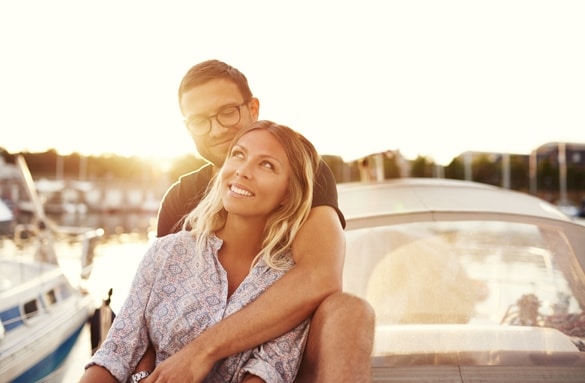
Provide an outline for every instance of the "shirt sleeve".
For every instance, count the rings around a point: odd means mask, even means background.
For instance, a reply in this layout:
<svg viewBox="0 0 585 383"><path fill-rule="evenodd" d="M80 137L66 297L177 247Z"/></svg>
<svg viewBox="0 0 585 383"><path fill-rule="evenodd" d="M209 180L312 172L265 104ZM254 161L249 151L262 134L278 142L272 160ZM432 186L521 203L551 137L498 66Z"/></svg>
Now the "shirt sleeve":
<svg viewBox="0 0 585 383"><path fill-rule="evenodd" d="M250 358L243 367L243 371L261 378L267 382L273 382L286 383L293 382L298 372L307 338L309 329L309 320L306 320L289 332L281 336L261 345L254 350Z"/></svg>
<svg viewBox="0 0 585 383"><path fill-rule="evenodd" d="M312 207L323 206L330 206L334 208L340 220L342 227L345 228L346 222L343 214L339 208L338 199L337 184L333 173L325 161L321 160L315 179Z"/></svg>
<svg viewBox="0 0 585 383"><path fill-rule="evenodd" d="M118 381L125 382L132 372L145 352L149 343L145 311L157 273L161 267L155 258L154 258L156 241L148 250L140 263L126 299L112 325L104 342L90 360L86 367L93 365L99 365L107 369Z"/></svg>

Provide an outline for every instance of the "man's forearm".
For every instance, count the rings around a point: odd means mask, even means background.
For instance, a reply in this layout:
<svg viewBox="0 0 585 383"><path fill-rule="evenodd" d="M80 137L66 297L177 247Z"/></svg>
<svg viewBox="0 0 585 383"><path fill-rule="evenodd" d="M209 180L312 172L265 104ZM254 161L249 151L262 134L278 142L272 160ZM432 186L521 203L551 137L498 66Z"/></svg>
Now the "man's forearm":
<svg viewBox="0 0 585 383"><path fill-rule="evenodd" d="M292 329L312 314L321 301L329 295L327 291L338 291L334 282L328 290L320 286L324 281L319 280L318 273L306 273L302 267L292 269L253 302L205 331L175 354L171 356L156 367L153 373L144 382L201 382L211 370L215 362L231 355L248 350L277 337ZM319 281L317 287L313 280Z"/></svg>
<svg viewBox="0 0 585 383"><path fill-rule="evenodd" d="M294 268L261 295L256 301L218 323L204 332L187 347L193 347L194 352L203 352L214 361L249 349L282 335L311 315L318 306L326 297L339 289L333 288L315 288L319 281L314 281L315 277L307 275L301 268Z"/></svg>

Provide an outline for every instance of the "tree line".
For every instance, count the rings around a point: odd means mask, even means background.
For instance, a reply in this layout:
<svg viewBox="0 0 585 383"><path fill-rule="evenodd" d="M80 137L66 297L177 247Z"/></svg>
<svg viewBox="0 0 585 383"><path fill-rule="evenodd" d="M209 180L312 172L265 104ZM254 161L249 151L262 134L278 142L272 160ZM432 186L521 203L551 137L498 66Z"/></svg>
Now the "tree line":
<svg viewBox="0 0 585 383"><path fill-rule="evenodd" d="M76 153L61 156L54 148L43 152L33 152L11 153L0 147L0 153L6 163L15 163L15 157L19 154L23 155L34 178L56 179L57 178L94 181L99 180L124 180L133 182L154 180L163 177L173 180L183 174L194 170L204 165L206 161L194 155L187 154L170 160L168 164L163 165L159 162L138 156L124 156L113 154L94 156L86 156Z"/></svg>
<svg viewBox="0 0 585 383"><path fill-rule="evenodd" d="M177 179L183 174L195 170L207 163L193 153L175 157L162 167L160 163L138 156L127 157L113 154L94 156L84 156L78 153L61 155L54 149L43 152L22 152L34 178L55 179L58 173L66 179L105 180L123 180L132 182L157 181L163 178L171 182ZM423 155L408 161L406 175L404 168L403 159L392 150L383 154L383 179L390 179L408 176L425 178L438 177L463 180L467 178L464 160L460 157L455 158L446 166L437 165L433 160ZM475 155L471 164L471 180L501 187L504 176L501 159L489 154ZM546 157L538 161L536 172L536 188L540 197L550 200L557 196L561 181L559 165ZM322 155L324 160L332 170L338 183L360 181L362 177L360 170L364 159L348 162L344 162L340 156L330 155ZM509 155L509 189L530 192L529 160L527 155ZM566 187L571 200L578 204L585 195L585 165L569 163L566 170ZM14 163L17 153L12 153L0 148L0 153L6 163Z"/></svg>

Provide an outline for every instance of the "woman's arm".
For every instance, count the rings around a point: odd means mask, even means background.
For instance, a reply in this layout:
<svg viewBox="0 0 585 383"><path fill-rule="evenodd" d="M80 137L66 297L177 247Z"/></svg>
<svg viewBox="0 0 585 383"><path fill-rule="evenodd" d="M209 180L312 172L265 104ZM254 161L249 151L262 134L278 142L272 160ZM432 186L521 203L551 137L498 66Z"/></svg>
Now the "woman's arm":
<svg viewBox="0 0 585 383"><path fill-rule="evenodd" d="M155 351L153 345L150 343L146 351L146 352L139 362L135 369L134 368L133 374L143 371L148 371L149 373L153 371L155 367L156 357Z"/></svg>
<svg viewBox="0 0 585 383"><path fill-rule="evenodd" d="M139 265L130 288L129 293L111 327L104 342L92 357L82 378L82 382L93 382L93 378L86 381L86 376L99 377L104 373L98 369L104 370L117 381L124 381L132 372L131 368L139 363L140 356L147 356L142 363L151 366L149 370L154 368L154 351L151 356L147 350L149 343L148 332L145 314L146 308L160 264L157 260L156 241L147 251Z"/></svg>
<svg viewBox="0 0 585 383"><path fill-rule="evenodd" d="M85 372L79 381L79 383L116 383L119 381L112 376L108 370L102 367L97 365L93 365L86 369Z"/></svg>

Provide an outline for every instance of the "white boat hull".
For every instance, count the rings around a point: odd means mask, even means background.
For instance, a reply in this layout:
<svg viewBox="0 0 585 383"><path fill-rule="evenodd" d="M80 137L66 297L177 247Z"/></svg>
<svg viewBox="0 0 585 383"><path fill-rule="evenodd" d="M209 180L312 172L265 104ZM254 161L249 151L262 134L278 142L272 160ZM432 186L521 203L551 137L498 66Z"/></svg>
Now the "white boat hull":
<svg viewBox="0 0 585 383"><path fill-rule="evenodd" d="M62 366L94 307L93 299L70 286L58 267L53 270L47 271L20 286L0 291L0 314L5 332L0 342L0 382L36 382L51 375ZM26 302L35 302L38 310L28 318L24 315ZM12 268L15 263L9 263Z"/></svg>

